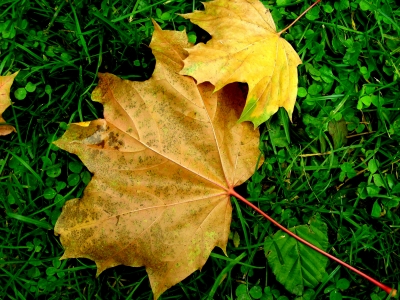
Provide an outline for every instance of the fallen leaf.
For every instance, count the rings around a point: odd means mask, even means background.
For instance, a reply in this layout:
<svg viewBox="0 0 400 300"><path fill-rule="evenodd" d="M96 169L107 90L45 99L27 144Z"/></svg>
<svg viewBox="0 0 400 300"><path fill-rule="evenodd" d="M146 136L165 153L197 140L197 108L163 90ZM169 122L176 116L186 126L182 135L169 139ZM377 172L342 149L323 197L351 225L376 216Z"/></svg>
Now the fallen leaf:
<svg viewBox="0 0 400 300"><path fill-rule="evenodd" d="M14 73L14 74L6 76L0 76L0 123L6 123L6 122L2 116L2 114L12 103L10 97L10 89L13 83L14 79L17 75L18 71ZM0 136L8 135L12 132L16 132L15 128L13 126L9 125L0 125Z"/></svg>
<svg viewBox="0 0 400 300"><path fill-rule="evenodd" d="M270 13L259 0L217 0L204 3L205 11L196 11L183 16L209 33L213 38L205 44L201 43L192 48L188 49L189 55L184 61L185 65L181 73L195 78L198 83L211 82L217 91L231 82L246 82L249 87L249 91L244 109L239 121L251 121L257 126L269 119L281 107L285 107L291 120L297 93L298 78L297 67L301 62L300 58L291 45L276 32L276 27Z"/></svg>
<svg viewBox="0 0 400 300"><path fill-rule="evenodd" d="M117 265L144 266L148 274L155 299L163 292L203 266L213 248L217 246L225 251L230 229L231 211L230 194L234 187L244 182L253 174L259 155L259 131L253 129L250 123L237 123L238 119L243 108L244 98L238 84L231 84L213 94L214 87L210 83L196 84L192 77L178 75L187 53L184 49L190 47L185 32L163 31L156 25L150 46L156 58L156 66L153 76L145 82L133 82L121 79L111 74L99 74L100 81L91 98L104 105L104 118L87 123L72 124L60 140L54 142L57 146L77 155L94 175L85 190L82 198L67 201L55 226L55 233L60 235L65 252L62 258L84 257L96 261L98 275L106 269Z"/></svg>
<svg viewBox="0 0 400 300"><path fill-rule="evenodd" d="M347 143L347 139L346 136L348 135L348 131L346 122L342 117L342 119L338 121L334 120L334 119L329 122L328 125L329 134L332 136L334 144L334 149L337 149L341 147Z"/></svg>

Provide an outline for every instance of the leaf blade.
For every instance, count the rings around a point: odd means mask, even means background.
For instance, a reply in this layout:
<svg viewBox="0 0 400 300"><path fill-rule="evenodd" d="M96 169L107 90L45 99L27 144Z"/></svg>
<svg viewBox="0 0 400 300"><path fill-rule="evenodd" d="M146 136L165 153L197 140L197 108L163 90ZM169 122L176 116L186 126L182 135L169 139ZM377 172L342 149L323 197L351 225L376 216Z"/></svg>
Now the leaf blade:
<svg viewBox="0 0 400 300"><path fill-rule="evenodd" d="M11 103L10 94L10 89L13 83L15 77L18 75L19 71L18 71L14 73L14 74L6 76L0 76L0 123L4 123L6 122L2 116L3 112L13 103ZM12 132L16 132L15 128L13 126L9 125L1 125L0 128L0 136L8 135Z"/></svg>
<svg viewBox="0 0 400 300"><path fill-rule="evenodd" d="M213 38L205 45L201 43L188 50L189 56L184 61L185 65L180 74L192 76L200 83L208 81L215 85L217 90L232 82L246 82L250 88L246 101L246 105L238 122L251 121L257 126L269 119L281 106L286 109L291 120L296 97L298 80L297 73L297 67L302 61L289 43L280 37L276 30L271 14L258 0L245 1L241 0L230 1L226 0L216 0L205 4L205 11L182 15L210 33Z"/></svg>
<svg viewBox="0 0 400 300"><path fill-rule="evenodd" d="M301 295L306 287L314 288L319 283L325 270L328 259L321 254L316 252L287 234L279 230L272 238L268 237L265 242L265 252L270 266L278 281L283 284L288 291L297 295ZM289 230L316 246L324 250L328 247L327 226L320 220L315 218L310 220L309 225L302 225L291 228ZM279 249L279 251L284 261L283 265L279 259L278 254L274 247L274 243Z"/></svg>
<svg viewBox="0 0 400 300"><path fill-rule="evenodd" d="M244 100L238 84L230 85L213 94L214 87L208 83L197 86L193 79L176 74L183 65L182 60L186 54L183 48L188 46L185 33L165 31L156 26L151 46L157 62L152 78L144 82L130 82L109 74L101 74L99 83L92 95L93 100L103 104L105 119L94 120L87 124L72 124L62 138L54 143L59 147L77 155L94 175L85 190L83 198L67 201L55 228L55 233L61 235L61 241L65 248L64 258L85 257L94 260L98 268L98 274L110 267L122 264L132 266L145 266L156 298L164 291L204 265L212 249L217 246L225 251L231 219L230 188L243 182L253 174L259 153L258 145L259 133L251 128L250 124L237 124Z"/></svg>

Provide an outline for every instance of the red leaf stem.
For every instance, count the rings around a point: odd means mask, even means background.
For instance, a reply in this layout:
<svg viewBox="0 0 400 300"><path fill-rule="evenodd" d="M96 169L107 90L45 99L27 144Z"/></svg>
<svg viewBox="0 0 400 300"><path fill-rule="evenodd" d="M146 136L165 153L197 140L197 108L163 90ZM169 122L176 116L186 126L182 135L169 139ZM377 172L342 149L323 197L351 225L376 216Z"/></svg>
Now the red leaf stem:
<svg viewBox="0 0 400 300"><path fill-rule="evenodd" d="M361 276L377 286L393 297L397 295L397 290L385 285L364 273L355 268L332 255L324 251L303 239L298 236L280 224L252 203L240 195L235 191L231 187L229 194L237 198L260 214L277 227L299 241L304 244L325 256L333 260Z"/></svg>

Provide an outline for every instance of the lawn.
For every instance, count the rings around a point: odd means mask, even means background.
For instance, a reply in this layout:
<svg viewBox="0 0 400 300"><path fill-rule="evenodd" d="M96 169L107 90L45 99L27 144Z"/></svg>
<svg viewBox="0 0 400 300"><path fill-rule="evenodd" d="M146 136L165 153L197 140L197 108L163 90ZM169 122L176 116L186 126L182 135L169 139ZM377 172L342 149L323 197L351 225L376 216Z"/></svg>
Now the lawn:
<svg viewBox="0 0 400 300"><path fill-rule="evenodd" d="M91 94L98 82L97 73L109 72L127 80L143 81L151 77L156 62L149 46L153 30L152 18L164 29L186 31L191 43L207 42L211 38L205 31L178 15L204 9L200 1L170 0L102 0L51 1L43 0L0 0L0 75L4 76L19 71L11 90L12 105L2 114L7 123L15 127L16 132L0 137L0 299L154 299L145 269L120 266L108 269L96 278L96 264L86 258L59 260L65 250L53 230L65 202L82 196L92 175L76 156L60 149L52 143L61 137L71 123L89 121L103 117L103 105L91 101ZM400 201L400 3L395 0L324 0L310 11L283 35L298 53L303 63L298 67L299 86L292 123L283 109L260 127L260 148L265 158L263 165L248 181L236 190L287 228L308 224L316 219L326 224L329 244L326 251L391 287L400 290L400 218L398 212ZM296 296L287 290L278 279L264 250L278 229L232 196L233 215L226 257L219 247L214 250L204 267L164 293L159 299L261 299L265 300L358 299L387 299L388 295L364 279L334 262L329 261L318 283ZM261 2L270 10L279 31L291 23L312 1L272 0Z"/></svg>

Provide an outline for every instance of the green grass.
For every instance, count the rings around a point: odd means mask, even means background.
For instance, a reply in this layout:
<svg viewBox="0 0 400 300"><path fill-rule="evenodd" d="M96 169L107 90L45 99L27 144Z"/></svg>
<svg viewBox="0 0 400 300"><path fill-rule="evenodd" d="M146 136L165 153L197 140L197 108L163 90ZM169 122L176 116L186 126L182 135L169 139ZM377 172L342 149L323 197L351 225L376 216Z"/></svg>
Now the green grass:
<svg viewBox="0 0 400 300"><path fill-rule="evenodd" d="M62 135L69 123L102 118L102 106L90 101L90 95L97 83L97 72L109 72L129 80L144 80L150 77L154 66L154 60L148 46L152 32L151 17L165 29L186 30L192 42L206 41L208 35L176 14L203 8L199 1L154 1L142 0L66 1L0 0L0 76L20 70L11 91L13 105L2 115L18 131L0 139L0 299L153 299L144 268L117 267L107 270L95 279L96 268L92 261L84 259L58 260L64 250L52 230L65 201L81 196L91 176L77 157L60 150L50 143ZM323 1L284 35L304 61L299 67L299 92L292 124L283 110L260 128L262 134L260 144L266 158L264 165L248 182L237 190L287 227L304 224L317 213L328 226L329 252L398 290L400 279L399 227L400 180L399 176L400 142L400 4L393 0L342 0L338 1ZM264 239L277 231L274 227L251 210L233 200L234 212L227 258L219 249L215 250L201 272L197 272L163 294L162 299L256 299L262 294L263 299L296 299L277 280L267 264L263 249ZM358 276L330 261L321 284L297 299L341 299L339 294L348 299L386 299L386 295ZM283 28L312 3L308 1L263 1L270 9L279 29Z"/></svg>

